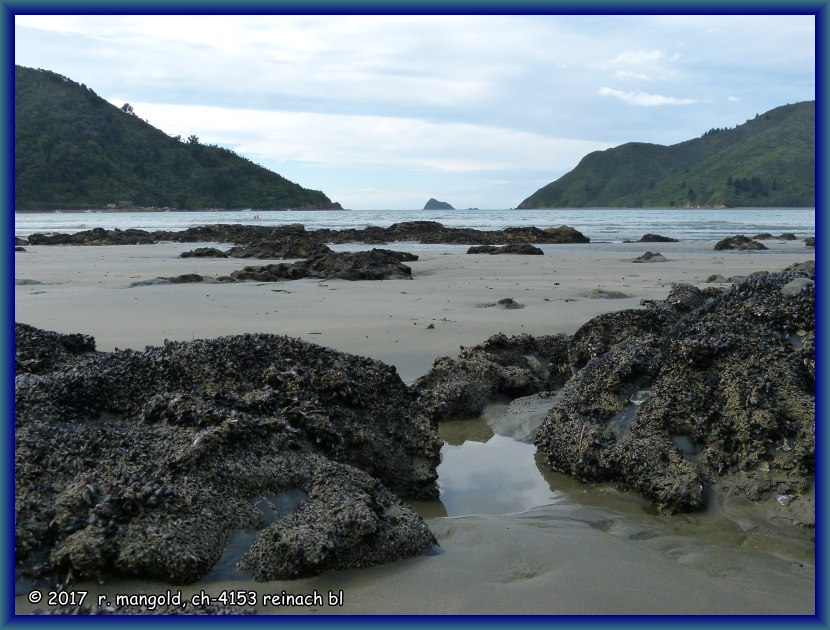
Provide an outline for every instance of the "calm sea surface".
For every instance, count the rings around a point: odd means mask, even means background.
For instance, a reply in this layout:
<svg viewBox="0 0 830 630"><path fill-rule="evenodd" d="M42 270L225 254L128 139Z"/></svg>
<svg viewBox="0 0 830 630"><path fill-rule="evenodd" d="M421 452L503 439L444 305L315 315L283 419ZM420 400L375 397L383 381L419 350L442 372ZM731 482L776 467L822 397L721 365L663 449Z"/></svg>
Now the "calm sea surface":
<svg viewBox="0 0 830 630"><path fill-rule="evenodd" d="M535 226L541 228L563 225L572 226L590 238L592 242L636 240L648 232L684 240L716 240L738 234L752 236L765 231L777 236L783 232L792 232L799 238L815 235L815 208L745 208L740 209L568 209L546 210L401 210L287 211L258 212L247 210L226 211L158 212L106 212L102 211L30 213L15 213L15 235L22 237L38 232L75 232L100 227L109 229L180 230L199 225L224 223L260 225L279 225L302 223L308 229L325 228L340 229L373 226L385 227L400 221L426 220L439 222L449 227L465 227L486 230L502 229L506 227Z"/></svg>

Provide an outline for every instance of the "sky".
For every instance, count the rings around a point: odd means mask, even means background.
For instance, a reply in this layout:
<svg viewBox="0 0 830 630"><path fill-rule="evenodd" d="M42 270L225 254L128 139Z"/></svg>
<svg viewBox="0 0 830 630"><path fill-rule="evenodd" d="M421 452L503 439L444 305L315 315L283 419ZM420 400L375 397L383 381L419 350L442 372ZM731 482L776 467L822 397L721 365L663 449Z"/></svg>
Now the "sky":
<svg viewBox="0 0 830 630"><path fill-rule="evenodd" d="M668 145L694 138L713 128L733 127L775 107L815 98L815 17L811 15L611 15L351 15L156 15L16 15L15 20L15 64L54 71L88 87L117 107L130 102L136 115L173 136L196 135L201 143L224 146L307 188L320 191L350 209L416 209L433 197L459 208L512 208L543 186L572 170L586 154L633 141Z"/></svg>

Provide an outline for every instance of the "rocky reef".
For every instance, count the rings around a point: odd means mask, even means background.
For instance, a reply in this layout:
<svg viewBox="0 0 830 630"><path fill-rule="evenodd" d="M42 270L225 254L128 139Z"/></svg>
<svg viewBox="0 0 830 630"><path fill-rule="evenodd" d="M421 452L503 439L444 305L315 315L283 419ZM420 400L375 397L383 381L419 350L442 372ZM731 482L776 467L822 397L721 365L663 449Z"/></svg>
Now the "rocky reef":
<svg viewBox="0 0 830 630"><path fill-rule="evenodd" d="M569 364L574 373L538 431L535 442L553 468L588 482L616 481L648 497L662 513L682 512L701 508L711 487L756 500L775 496L783 508L796 508L810 493L815 463L815 277L808 267L776 273L755 275L728 289L700 289L687 285L675 285L666 300L651 303L648 308L605 314L591 320L575 333L568 346ZM810 525L802 516L793 520Z"/></svg>
<svg viewBox="0 0 830 630"><path fill-rule="evenodd" d="M258 580L298 578L329 570L367 566L423 553L437 543L425 523L397 497L429 497L437 495L436 473L441 443L426 409L400 379L393 367L291 338L268 335L241 335L112 353L96 352L94 338L80 334L64 335L15 324L15 551L18 573L35 578L116 574L186 584L204 577L220 557L233 531L251 531L256 538L237 565ZM262 510L260 499L293 492L303 496L295 510L276 518Z"/></svg>
<svg viewBox="0 0 830 630"><path fill-rule="evenodd" d="M219 224L199 226L177 231L129 229L125 230L96 228L75 233L33 234L26 239L30 245L110 245L143 244L169 241L188 243L232 243L236 246L227 252L228 256L246 258L303 258L330 251L325 243L343 243L358 242L372 244L382 244L399 241L413 241L421 243L451 243L493 245L516 243L587 243L591 240L572 227L562 226L542 229L534 227L520 227L489 231L466 228L449 228L435 221L407 221L393 224L386 228L371 226L365 228L340 230L328 229L306 230L302 224L278 226L259 226L236 224Z"/></svg>

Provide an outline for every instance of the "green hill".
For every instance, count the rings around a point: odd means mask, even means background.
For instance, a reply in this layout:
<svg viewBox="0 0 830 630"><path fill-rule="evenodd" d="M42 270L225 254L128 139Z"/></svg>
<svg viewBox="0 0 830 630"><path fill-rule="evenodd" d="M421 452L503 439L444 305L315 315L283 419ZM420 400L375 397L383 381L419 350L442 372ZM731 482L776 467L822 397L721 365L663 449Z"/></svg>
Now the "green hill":
<svg viewBox="0 0 830 630"><path fill-rule="evenodd" d="M542 188L519 204L519 209L577 207L810 207L815 205L815 100L776 108L732 129L712 129L699 138L669 146L641 143L628 143L611 149L590 153L569 173Z"/></svg>
<svg viewBox="0 0 830 630"><path fill-rule="evenodd" d="M90 89L53 72L15 66L15 210L104 208L111 204L139 207L170 207L180 209L210 208L303 209L337 209L341 208L321 192L306 189L224 148L200 144L195 136L183 140L171 137L137 117L127 105L119 109L98 96Z"/></svg>

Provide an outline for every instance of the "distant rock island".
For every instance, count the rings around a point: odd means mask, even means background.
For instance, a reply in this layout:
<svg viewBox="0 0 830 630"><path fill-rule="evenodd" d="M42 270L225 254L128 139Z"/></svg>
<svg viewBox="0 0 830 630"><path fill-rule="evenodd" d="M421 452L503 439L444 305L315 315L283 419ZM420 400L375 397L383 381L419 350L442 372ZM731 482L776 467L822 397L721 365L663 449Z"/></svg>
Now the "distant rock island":
<svg viewBox="0 0 830 630"><path fill-rule="evenodd" d="M815 101L805 101L773 109L731 129L711 129L700 137L669 146L632 142L611 149L590 153L570 172L539 190L519 204L518 209L550 208L615 207L813 207L815 203Z"/></svg>
<svg viewBox="0 0 830 630"><path fill-rule="evenodd" d="M439 201L433 198L430 198L424 207L424 210L454 210L453 206L446 202Z"/></svg>

